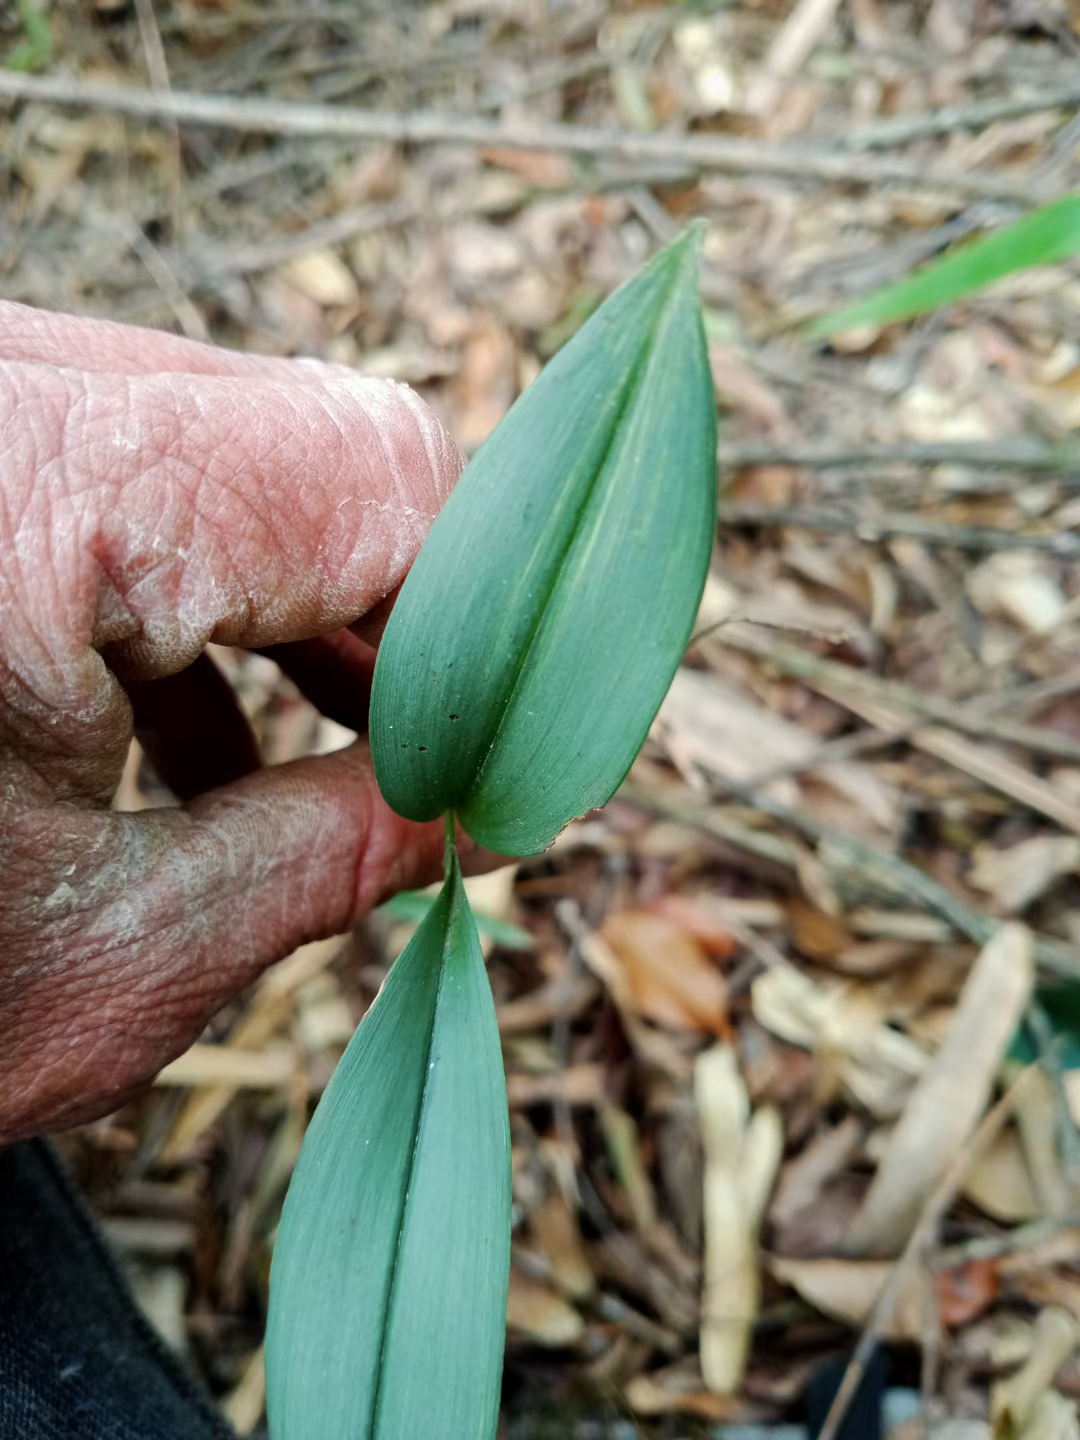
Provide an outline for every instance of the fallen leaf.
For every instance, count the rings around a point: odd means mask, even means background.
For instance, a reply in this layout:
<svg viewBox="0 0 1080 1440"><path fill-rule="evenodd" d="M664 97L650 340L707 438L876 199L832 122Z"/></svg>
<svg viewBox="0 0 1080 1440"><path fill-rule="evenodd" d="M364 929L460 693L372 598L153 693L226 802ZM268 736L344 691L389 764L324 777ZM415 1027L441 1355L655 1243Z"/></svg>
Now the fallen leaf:
<svg viewBox="0 0 1080 1440"><path fill-rule="evenodd" d="M1000 1132L986 1149L974 1158L964 1182L963 1194L987 1214L995 1219L1008 1223L1015 1223L1038 1218L1043 1212L1038 1200L1016 1131L1010 1127Z"/></svg>
<svg viewBox="0 0 1080 1440"><path fill-rule="evenodd" d="M994 898L1001 913L1011 915L1020 913L1042 896L1056 880L1080 868L1080 839L1073 835L1036 835L1006 848L998 848L988 844L976 847L968 879L973 886Z"/></svg>
<svg viewBox="0 0 1080 1440"><path fill-rule="evenodd" d="M955 1267L934 1271L934 1286L939 1316L944 1325L955 1328L968 1323L986 1310L997 1298L999 1287L998 1265L993 1259L973 1258Z"/></svg>
<svg viewBox="0 0 1080 1440"><path fill-rule="evenodd" d="M661 1024L678 1029L704 1030L719 1036L728 1034L726 983L707 957L701 943L682 925L663 915L640 909L627 909L609 915L600 931L622 966L628 1002L638 1013Z"/></svg>
<svg viewBox="0 0 1080 1440"><path fill-rule="evenodd" d="M895 1128L848 1242L853 1253L896 1253L912 1231L927 1197L971 1136L987 1104L1000 1062L1026 1006L1033 980L1032 936L1025 927L1012 923L999 929L978 956L963 990L944 1042L913 1092Z"/></svg>
<svg viewBox="0 0 1080 1440"><path fill-rule="evenodd" d="M708 1389L719 1394L734 1394L742 1381L760 1301L760 1284L757 1234L763 1210L773 1184L783 1148L783 1136L778 1111L764 1108L751 1117L748 1097L733 1048L718 1045L697 1059L694 1087L705 1154L703 1219L704 1245L700 1339L701 1369Z"/></svg>
<svg viewBox="0 0 1080 1440"><path fill-rule="evenodd" d="M550 1288L511 1269L507 1309L507 1326L518 1331L534 1342L548 1347L559 1348L573 1345L580 1337L584 1328L582 1317L570 1303Z"/></svg>
<svg viewBox="0 0 1080 1440"><path fill-rule="evenodd" d="M790 1043L826 1056L849 1092L877 1118L891 1118L900 1112L915 1082L927 1066L927 1054L907 1036L889 1026L864 990L860 1001L849 985L839 985L826 989L789 964L775 964L755 980L751 991L753 1012L759 1024Z"/></svg>
<svg viewBox="0 0 1080 1440"><path fill-rule="evenodd" d="M874 1260L792 1259L773 1256L768 1261L768 1270L777 1279L790 1286L805 1300L822 1313L857 1329L865 1326L894 1267L892 1262ZM922 1338L925 1328L930 1286L925 1273L916 1269L906 1278L883 1336L894 1341L909 1341Z"/></svg>
<svg viewBox="0 0 1080 1440"><path fill-rule="evenodd" d="M328 248L319 248L298 256L282 266L279 273L288 285L313 302L324 308L353 306L359 304L360 292L352 272L336 252Z"/></svg>
<svg viewBox="0 0 1080 1440"><path fill-rule="evenodd" d="M576 1214L559 1190L553 1190L542 1203L529 1215L529 1222L534 1236L547 1257L553 1274L563 1292L572 1298L583 1299L595 1291L595 1279L583 1244Z"/></svg>

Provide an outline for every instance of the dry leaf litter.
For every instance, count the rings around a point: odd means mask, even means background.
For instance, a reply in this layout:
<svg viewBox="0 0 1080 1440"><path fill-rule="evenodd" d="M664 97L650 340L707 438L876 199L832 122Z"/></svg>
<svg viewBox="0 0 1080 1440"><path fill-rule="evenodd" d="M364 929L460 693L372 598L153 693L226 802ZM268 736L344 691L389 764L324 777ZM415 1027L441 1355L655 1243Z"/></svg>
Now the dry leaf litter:
<svg viewBox="0 0 1080 1440"><path fill-rule="evenodd" d="M52 98L0 102L0 261L6 298L177 330L255 352L316 355L414 384L471 451L597 302L694 216L707 221L703 293L722 432L720 540L695 639L640 760L616 802L570 827L549 853L470 884L477 909L523 933L488 944L512 1102L515 1221L503 1432L508 1438L802 1434L802 1395L826 1361L848 1362L848 1391L882 1344L889 1358L887 1434L962 1437L1076 1437L1080 1379L1080 1085L1032 996L1080 969L1080 446L1080 279L1074 265L1028 273L922 322L807 342L804 320L904 274L946 245L1077 187L1077 5L852 0L660 5L494 0L285 6L270 0L94 0L42 6L47 40L28 60L19 7L0 10L0 56L56 79ZM224 1013L142 1101L61 1141L156 1326L197 1366L241 1433L263 1422L262 1328L274 1227L310 1111L408 930L379 914L351 935L302 947ZM347 743L261 657L221 654L271 762ZM314 104L429 119L411 144L373 123L360 135L296 134L290 107ZM86 83L152 89L165 119L128 115ZM172 803L133 752L118 805ZM170 119L165 101L194 92L220 97L216 124ZM1026 1069L1010 1046L1027 1016L1043 1063ZM271 124L247 124L248 106L280 100Z"/></svg>

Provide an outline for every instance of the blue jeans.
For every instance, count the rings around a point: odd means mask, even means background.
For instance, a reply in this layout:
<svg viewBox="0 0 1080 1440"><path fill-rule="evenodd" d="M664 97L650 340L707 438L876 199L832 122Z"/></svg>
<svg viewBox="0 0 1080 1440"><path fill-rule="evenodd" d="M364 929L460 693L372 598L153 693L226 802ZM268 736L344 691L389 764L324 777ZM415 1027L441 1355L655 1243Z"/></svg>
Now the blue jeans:
<svg viewBox="0 0 1080 1440"><path fill-rule="evenodd" d="M38 1140L0 1151L0 1440L237 1440L234 1434L137 1310L121 1276L48 1146Z"/></svg>

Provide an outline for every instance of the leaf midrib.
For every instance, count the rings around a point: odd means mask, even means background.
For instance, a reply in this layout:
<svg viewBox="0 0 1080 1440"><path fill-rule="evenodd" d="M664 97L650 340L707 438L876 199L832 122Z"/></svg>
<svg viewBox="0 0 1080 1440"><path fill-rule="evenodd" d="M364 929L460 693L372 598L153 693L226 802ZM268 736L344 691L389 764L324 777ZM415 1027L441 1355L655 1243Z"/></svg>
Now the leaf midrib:
<svg viewBox="0 0 1080 1440"><path fill-rule="evenodd" d="M422 1129L423 1114L432 1076L431 1051L449 958L453 915L457 901L457 877L448 898L445 929L440 953L439 976L424 1053L424 1077L415 1114L413 1147L405 1183L402 1193L397 1235L387 1288L376 1364L374 1393L371 1401L369 1434L372 1440L377 1440L382 1411L384 1360L392 1320L396 1284L404 1237L409 1196L413 1186Z"/></svg>

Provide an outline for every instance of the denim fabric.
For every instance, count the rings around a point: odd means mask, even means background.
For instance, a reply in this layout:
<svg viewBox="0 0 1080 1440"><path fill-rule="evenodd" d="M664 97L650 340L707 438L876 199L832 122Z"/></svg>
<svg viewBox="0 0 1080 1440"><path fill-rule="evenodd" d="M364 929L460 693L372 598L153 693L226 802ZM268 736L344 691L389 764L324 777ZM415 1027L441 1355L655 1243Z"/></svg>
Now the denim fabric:
<svg viewBox="0 0 1080 1440"><path fill-rule="evenodd" d="M0 1440L235 1440L235 1436L138 1312L115 1265L47 1145L35 1140L0 1152Z"/></svg>

